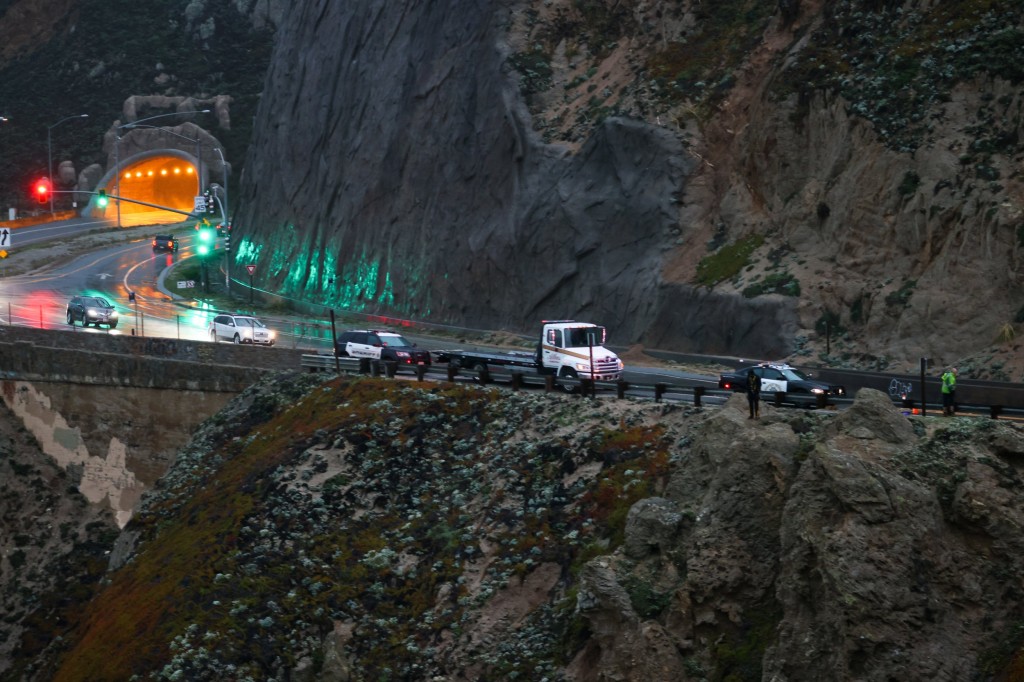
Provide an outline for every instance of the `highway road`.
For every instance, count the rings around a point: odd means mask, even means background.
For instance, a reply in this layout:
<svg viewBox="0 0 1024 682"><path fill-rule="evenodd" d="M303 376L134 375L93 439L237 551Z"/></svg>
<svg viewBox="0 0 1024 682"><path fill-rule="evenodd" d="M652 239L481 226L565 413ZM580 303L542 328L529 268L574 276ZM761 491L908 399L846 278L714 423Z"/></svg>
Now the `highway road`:
<svg viewBox="0 0 1024 682"><path fill-rule="evenodd" d="M177 254L153 253L150 238L129 237L125 242L84 253L70 261L36 273L3 277L0 281L0 320L7 323L53 329L69 329L66 319L67 302L75 295L95 295L105 297L118 311L121 320L115 329L74 326L77 331L100 334L133 334L206 341L206 330L212 311L174 302L173 297L160 290L158 284L169 268L181 259L192 256L191 237L182 240L182 248ZM78 219L16 229L12 237L14 249L84 233L94 229L112 226L111 222ZM136 303L129 303L128 291L136 291Z"/></svg>
<svg viewBox="0 0 1024 682"><path fill-rule="evenodd" d="M172 267L183 260L195 257L192 235L178 226L168 226L168 231L180 235L180 247L177 253L153 253L150 238L131 237L123 243L94 250L40 273L0 278L0 323L55 329L74 329L79 332L98 334L125 334L204 341L209 340L207 329L212 316L218 312L208 306L176 296L176 283L165 281ZM277 333L279 345L291 348L307 348L312 352L328 352L331 347L329 321L278 315L260 315L260 319ZM66 321L67 302L73 295L100 295L115 305L121 319L115 329L69 326ZM112 225L111 221L76 219L17 229L15 248L64 238ZM652 385L661 382L716 386L718 378L655 368L629 366L623 378L634 384ZM413 342L430 351L459 346L451 340L402 332ZM129 301L128 292L135 292L135 302Z"/></svg>
<svg viewBox="0 0 1024 682"><path fill-rule="evenodd" d="M114 221L80 217L72 219L9 229L8 243L3 246L9 250L81 235L94 230L113 227Z"/></svg>
<svg viewBox="0 0 1024 682"><path fill-rule="evenodd" d="M165 281L173 265L193 257L193 234L180 225L167 227L179 236L180 250L174 254L153 252L150 238L128 237L125 242L83 253L70 261L33 274L0 277L0 323L55 329L70 329L91 334L126 334L208 342L208 323L217 312L243 312L239 310L218 311L203 303L176 295L176 283ZM331 352L331 329L326 308L321 319L282 314L259 314L260 320L276 331L279 347L307 349L311 352ZM717 376L632 364L627 365L623 378L632 385L651 387L660 383L678 387L703 387L707 392L704 399L709 405L721 402L727 394L717 395ZM115 305L121 318L116 329L69 327L66 321L67 303L73 295L101 295ZM111 225L110 221L78 219L16 229L11 237L14 249L84 233ZM1016 396L1003 396L1009 387L1019 391L1017 385L964 381L966 390L974 383L984 390L976 404L997 404L1013 408L1021 401ZM403 335L427 350L473 349L479 347L405 329ZM846 385L852 396L859 386L870 385L885 390L894 379L849 371L832 380ZM672 358L699 366L700 361L727 364L735 359L680 356ZM128 300L129 291L137 294L134 303ZM339 320L337 331L349 328ZM911 382L914 377L900 377Z"/></svg>

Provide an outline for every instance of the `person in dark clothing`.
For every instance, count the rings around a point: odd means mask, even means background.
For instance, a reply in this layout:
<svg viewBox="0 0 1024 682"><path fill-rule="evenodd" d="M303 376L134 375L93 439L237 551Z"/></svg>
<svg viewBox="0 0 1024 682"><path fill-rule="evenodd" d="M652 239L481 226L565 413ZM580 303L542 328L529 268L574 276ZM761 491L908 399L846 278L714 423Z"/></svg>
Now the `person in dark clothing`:
<svg viewBox="0 0 1024 682"><path fill-rule="evenodd" d="M747 381L747 394L750 411L750 419L759 417L759 406L761 387L761 378L752 370L748 372Z"/></svg>

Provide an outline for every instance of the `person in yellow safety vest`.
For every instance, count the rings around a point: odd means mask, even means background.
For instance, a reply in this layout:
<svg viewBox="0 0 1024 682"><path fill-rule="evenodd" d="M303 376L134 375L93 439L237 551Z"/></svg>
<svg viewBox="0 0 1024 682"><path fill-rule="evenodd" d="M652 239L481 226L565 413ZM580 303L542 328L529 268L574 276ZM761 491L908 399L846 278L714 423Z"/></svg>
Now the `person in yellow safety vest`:
<svg viewBox="0 0 1024 682"><path fill-rule="evenodd" d="M943 412L944 416L953 416L955 412L955 401L956 381L959 370L955 367L951 367L941 376L942 384L941 388L943 403Z"/></svg>

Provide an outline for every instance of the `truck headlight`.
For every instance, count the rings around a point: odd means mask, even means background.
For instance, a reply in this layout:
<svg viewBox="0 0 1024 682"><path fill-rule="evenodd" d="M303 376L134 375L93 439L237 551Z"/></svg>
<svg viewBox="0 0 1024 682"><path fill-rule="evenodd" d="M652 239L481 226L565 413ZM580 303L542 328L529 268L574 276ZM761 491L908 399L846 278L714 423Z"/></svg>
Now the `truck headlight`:
<svg viewBox="0 0 1024 682"><path fill-rule="evenodd" d="M590 373L591 371L590 365L586 363L577 363L575 367L577 371L581 372Z"/></svg>

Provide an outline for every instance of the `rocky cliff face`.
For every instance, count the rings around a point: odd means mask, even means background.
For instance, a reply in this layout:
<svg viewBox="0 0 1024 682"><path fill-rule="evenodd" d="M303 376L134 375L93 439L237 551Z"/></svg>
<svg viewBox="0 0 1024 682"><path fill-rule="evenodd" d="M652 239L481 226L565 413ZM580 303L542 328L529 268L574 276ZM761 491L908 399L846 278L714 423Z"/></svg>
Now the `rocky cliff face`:
<svg viewBox="0 0 1024 682"><path fill-rule="evenodd" d="M834 361L888 368L926 355L942 361L986 351L989 371L1018 324L1021 185L1020 8L957 3L790 2L714 5L687 0L647 3L491 2L404 7L378 2L342 6L312 0L298 5L281 25L248 163L239 223L249 238L237 258L259 263L263 284L318 303L452 323L527 329L540 317L588 317L610 325L621 341L759 357L824 351L828 329Z"/></svg>
<svg viewBox="0 0 1024 682"><path fill-rule="evenodd" d="M0 611L4 616L0 623L0 680L29 679L36 662L45 658L44 652L54 641L54 631L62 632L77 618L82 598L88 599L107 569L107 555L118 532L115 516L107 505L93 505L76 489L73 476L46 454L38 442L6 405L0 405L0 569Z"/></svg>
<svg viewBox="0 0 1024 682"><path fill-rule="evenodd" d="M675 201L689 165L674 134L629 120L611 120L595 131L592 142L581 152L540 144L505 62L505 13L491 4L404 7L375 2L356 7L314 3L293 14L279 34L279 48L270 72L254 148L261 150L248 167L240 224L253 241L243 245L238 259L259 259L262 278L289 294L316 296L329 303L364 310L387 310L419 318L519 327L542 316L587 315L632 324L657 310L659 253L676 221Z"/></svg>
<svg viewBox="0 0 1024 682"><path fill-rule="evenodd" d="M22 642L54 642L14 652L26 679L251 679L566 680L852 680L1019 679L1024 653L1020 619L1024 603L1022 467L1024 432L1006 421L905 417L879 392L863 389L852 408L842 414L763 408L763 418L750 421L742 395L715 409L515 392L370 379L321 379L306 375L255 386L202 426L112 548L110 572L90 602L91 586L70 596L77 618L69 623L29 617Z"/></svg>

